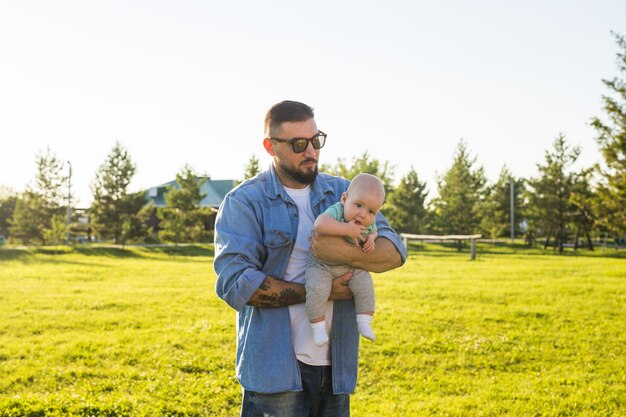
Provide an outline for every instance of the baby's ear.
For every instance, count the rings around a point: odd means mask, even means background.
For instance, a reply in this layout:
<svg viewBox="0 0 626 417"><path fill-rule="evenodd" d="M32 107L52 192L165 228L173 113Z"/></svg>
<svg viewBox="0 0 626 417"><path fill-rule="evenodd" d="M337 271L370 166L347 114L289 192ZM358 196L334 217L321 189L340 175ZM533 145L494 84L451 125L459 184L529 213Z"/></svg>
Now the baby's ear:
<svg viewBox="0 0 626 417"><path fill-rule="evenodd" d="M346 200L348 196L347 192L343 192L340 200L342 205L344 205Z"/></svg>

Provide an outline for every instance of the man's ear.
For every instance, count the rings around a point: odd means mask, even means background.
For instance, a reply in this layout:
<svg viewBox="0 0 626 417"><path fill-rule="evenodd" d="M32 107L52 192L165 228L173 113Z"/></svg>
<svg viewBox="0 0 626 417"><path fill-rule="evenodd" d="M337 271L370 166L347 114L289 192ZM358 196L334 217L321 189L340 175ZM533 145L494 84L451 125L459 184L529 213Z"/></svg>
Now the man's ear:
<svg viewBox="0 0 626 417"><path fill-rule="evenodd" d="M275 156L275 152L273 148L273 142L268 138L264 138L263 143L263 145L268 154L272 156Z"/></svg>

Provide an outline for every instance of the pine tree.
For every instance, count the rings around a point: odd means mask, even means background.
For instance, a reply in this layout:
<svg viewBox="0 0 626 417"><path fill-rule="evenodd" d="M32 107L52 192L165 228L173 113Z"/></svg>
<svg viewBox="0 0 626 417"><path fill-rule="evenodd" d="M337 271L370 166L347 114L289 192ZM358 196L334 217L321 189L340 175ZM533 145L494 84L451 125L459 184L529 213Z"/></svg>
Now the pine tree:
<svg viewBox="0 0 626 417"><path fill-rule="evenodd" d="M575 182L575 173L571 171L571 167L579 157L581 150L577 147L570 147L567 143L565 137L561 134L554 141L552 151L546 151L544 164L537 164L539 177L528 180L529 189L527 194L528 202L528 216L530 230L534 233L547 236L544 248L548 246L550 237L554 237L554 245L561 253L568 236L570 224L574 211L570 198Z"/></svg>
<svg viewBox="0 0 626 417"><path fill-rule="evenodd" d="M196 241L202 238L204 233L204 219L203 214L204 210L199 207L200 200L205 196L200 191L201 182L207 178L199 178L189 166L185 166L176 176L176 187L171 187L165 196L167 207L158 209L158 215L161 220L160 226L162 229L159 233L159 238L165 241L175 242L176 246L181 242L186 241Z"/></svg>
<svg viewBox="0 0 626 417"><path fill-rule="evenodd" d="M24 244L33 243L44 244L46 243L44 231L49 228L51 219L44 210L44 204L40 196L32 191L27 190L18 197L12 218L9 221L9 229L12 240L17 240Z"/></svg>
<svg viewBox="0 0 626 417"><path fill-rule="evenodd" d="M18 198L17 195L10 194L0 198L0 234L6 239L9 235L10 220L13 216Z"/></svg>
<svg viewBox="0 0 626 417"><path fill-rule="evenodd" d="M127 150L122 147L118 142L110 152L105 161L98 169L95 180L92 184L93 202L91 207L92 223L98 235L104 239L113 238L116 244L121 242L124 216L136 214L129 212L128 195L128 187L136 171L136 168Z"/></svg>
<svg viewBox="0 0 626 417"><path fill-rule="evenodd" d="M517 237L520 234L519 225L522 215L522 192L524 185L524 180L515 178L505 165L501 171L495 184L488 186L485 190L484 201L481 208L482 212L481 228L485 234L489 236L494 241L499 237L510 235L511 221L511 182L513 182L513 203L514 207L513 219L515 223L514 228L514 232Z"/></svg>
<svg viewBox="0 0 626 417"><path fill-rule="evenodd" d="M602 80L611 94L603 96L603 107L609 121L604 121L597 117L593 119L591 123L598 133L597 141L606 165L598 167L602 180L597 189L597 196L594 200L594 210L597 216L597 221L602 227L618 236L622 237L626 235L626 81L622 78L615 77L611 80ZM613 32L620 50L617 55L618 68L622 76L626 75L626 39L622 36Z"/></svg>
<svg viewBox="0 0 626 417"><path fill-rule="evenodd" d="M440 233L465 235L480 232L481 215L480 208L486 180L483 167L475 168L476 158L471 157L465 142L461 140L458 145L452 166L438 181L438 197L433 202L436 231Z"/></svg>
<svg viewBox="0 0 626 417"><path fill-rule="evenodd" d="M573 212L572 219L573 225L576 229L576 233L574 243L574 249L579 248L579 238L586 238L587 246L593 251L593 245L591 237L591 232L595 223L595 216L593 208L594 200L596 200L597 196L591 185L592 169L583 169L576 174L574 183L570 195L570 203L572 204Z"/></svg>
<svg viewBox="0 0 626 417"><path fill-rule="evenodd" d="M67 204L66 195L63 191L67 189L68 176L63 173L65 164L48 148L45 153L39 152L36 158L37 170L34 185L31 190L40 195L45 206L44 209L54 215L58 210Z"/></svg>
<svg viewBox="0 0 626 417"><path fill-rule="evenodd" d="M380 179L384 186L386 194L390 194L393 190L392 184L394 175L394 167L387 161L382 162L375 158L372 158L366 150L360 157L354 157L351 164L346 164L342 158L338 158L336 165L321 165L320 171L324 172L351 180L357 175L361 173L368 173L376 176Z"/></svg>
<svg viewBox="0 0 626 417"><path fill-rule="evenodd" d="M399 232L416 234L423 232L424 219L426 214L425 201L428 192L426 189L426 183L420 181L417 173L412 166L411 169L401 180L399 184L388 197L383 210L385 215L394 229Z"/></svg>
<svg viewBox="0 0 626 417"><path fill-rule="evenodd" d="M123 212L121 216L121 233L118 242L124 246L129 240L142 240L148 236L147 218L144 212L144 207L146 207L146 190L133 193L128 193L124 199Z"/></svg>
<svg viewBox="0 0 626 417"><path fill-rule="evenodd" d="M59 245L66 239L67 229L66 219L65 216L60 215L56 215L52 217L50 227L44 231L44 236L47 243L53 245Z"/></svg>
<svg viewBox="0 0 626 417"><path fill-rule="evenodd" d="M244 177L243 179L244 181L255 176L256 175L260 172L259 163L259 158L254 154L250 156L250 158L248 162L244 168Z"/></svg>
<svg viewBox="0 0 626 417"><path fill-rule="evenodd" d="M11 221L10 232L13 237L25 243L37 243L46 244L53 226L52 219L63 214L65 210L63 206L66 202L63 196L63 190L67 185L67 176L63 174L64 165L48 147L45 153L39 152L36 157L36 164L37 168L34 181L20 197L16 203Z"/></svg>

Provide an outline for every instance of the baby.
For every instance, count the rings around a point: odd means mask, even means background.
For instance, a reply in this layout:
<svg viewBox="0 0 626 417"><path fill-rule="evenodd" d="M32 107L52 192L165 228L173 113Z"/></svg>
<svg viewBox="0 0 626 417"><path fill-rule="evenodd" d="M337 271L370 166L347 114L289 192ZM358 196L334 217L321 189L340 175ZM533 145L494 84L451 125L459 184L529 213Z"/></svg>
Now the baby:
<svg viewBox="0 0 626 417"><path fill-rule="evenodd" d="M362 248L363 252L370 253L375 249L375 240L377 236L375 219L384 201L385 191L382 183L376 176L364 173L356 176L352 181L347 191L343 193L339 202L330 207L315 220L314 230L324 235L342 236L347 240ZM319 346L325 345L329 339L326 329L325 312L326 304L330 294L333 279L353 269L350 265L324 263L310 254L305 276L307 314L313 329L315 343ZM359 333L368 339L375 340L375 335L371 327L375 306L373 283L370 272L354 268L353 275L348 284L354 296L357 315L356 319Z"/></svg>

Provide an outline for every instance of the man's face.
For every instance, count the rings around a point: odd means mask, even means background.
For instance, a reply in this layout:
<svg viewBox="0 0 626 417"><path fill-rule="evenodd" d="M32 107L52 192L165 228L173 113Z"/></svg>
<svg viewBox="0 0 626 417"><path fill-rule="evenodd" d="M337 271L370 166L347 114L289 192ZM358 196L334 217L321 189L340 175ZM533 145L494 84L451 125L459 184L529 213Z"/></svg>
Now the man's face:
<svg viewBox="0 0 626 417"><path fill-rule="evenodd" d="M315 150L310 142L305 151L300 153L294 153L292 144L284 142L271 141L272 154L277 172L284 185L291 188L302 188L315 180L318 172L318 162L320 150ZM314 119L312 118L305 121L299 122L286 122L281 125L281 129L276 138L288 140L294 138L309 138L319 133Z"/></svg>

